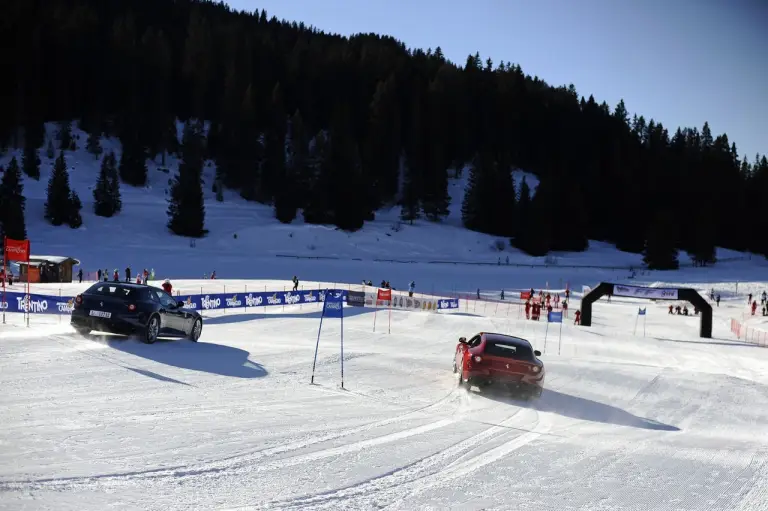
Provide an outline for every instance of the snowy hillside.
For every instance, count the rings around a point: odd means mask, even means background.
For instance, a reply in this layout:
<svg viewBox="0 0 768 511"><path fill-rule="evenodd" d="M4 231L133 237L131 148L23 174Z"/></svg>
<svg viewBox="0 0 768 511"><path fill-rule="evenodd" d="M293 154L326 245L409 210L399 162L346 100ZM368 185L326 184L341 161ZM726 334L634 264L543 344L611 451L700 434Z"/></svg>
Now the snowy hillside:
<svg viewBox="0 0 768 511"><path fill-rule="evenodd" d="M27 229L34 254L53 254L71 256L80 260L86 273L101 268L155 268L159 275L177 278L196 278L215 269L220 277L282 278L295 273L314 280L331 280L343 277L313 274L313 265L294 260L287 265L274 262L277 255L339 258L346 261L343 266L348 270L360 261L401 260L422 263L437 261L506 262L507 256L512 264L543 264L547 258L532 258L510 247L507 241L461 228L461 205L468 172L450 183L451 215L440 225L421 220L411 225L399 223L399 207L382 210L357 233L345 233L332 227L304 224L300 218L289 226L276 222L271 207L244 201L236 192L226 191L224 202L217 202L211 189L215 171L212 161L204 169L207 237L198 241L193 249L187 239L171 235L167 230L166 195L177 161L171 156L166 163L170 173L163 172L158 162L149 162L149 182L146 188L121 187L124 211L113 219L94 216L92 191L101 161L85 151L86 134L74 128L79 150L65 152L72 187L83 201L83 226L75 231L66 226L52 227L43 218L47 183L53 163L41 150L41 181L24 178ZM640 255L617 252L611 245L594 242L586 253L553 254L549 261L562 265L637 266L642 262ZM113 150L120 156L120 144L114 139L103 139L104 151ZM361 267L353 280L375 277ZM8 152L0 160L4 167L14 154L20 159L20 152ZM469 286L490 286L498 274ZM47 125L47 138L56 138L56 126ZM537 184L535 176L527 175L528 182L534 192ZM743 256L719 250L718 257ZM516 171L515 176L518 188L524 173ZM411 276L422 271L405 270ZM381 273L390 272L389 266L384 266ZM424 284L438 285L438 279ZM500 242L503 250L496 250Z"/></svg>

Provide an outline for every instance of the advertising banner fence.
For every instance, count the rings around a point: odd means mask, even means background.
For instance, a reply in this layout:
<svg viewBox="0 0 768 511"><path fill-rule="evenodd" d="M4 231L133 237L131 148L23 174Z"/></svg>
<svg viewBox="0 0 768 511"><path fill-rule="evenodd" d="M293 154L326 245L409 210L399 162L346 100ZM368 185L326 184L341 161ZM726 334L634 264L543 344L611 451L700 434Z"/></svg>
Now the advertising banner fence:
<svg viewBox="0 0 768 511"><path fill-rule="evenodd" d="M184 308L200 311L235 309L255 307L282 306L304 304L319 304L325 301L326 290L308 290L304 291L292 291L233 293L182 294L173 297L178 301L184 302ZM6 291L4 299L0 300L0 310L9 313L52 314L70 314L74 307L74 296L60 296L37 294L30 294L28 300L26 292L14 292ZM392 308L428 311L459 309L459 300L455 298L413 298L391 294ZM340 290L343 300L348 306L367 307L375 307L377 293L365 293L357 291ZM379 302L379 305L390 304L388 300Z"/></svg>

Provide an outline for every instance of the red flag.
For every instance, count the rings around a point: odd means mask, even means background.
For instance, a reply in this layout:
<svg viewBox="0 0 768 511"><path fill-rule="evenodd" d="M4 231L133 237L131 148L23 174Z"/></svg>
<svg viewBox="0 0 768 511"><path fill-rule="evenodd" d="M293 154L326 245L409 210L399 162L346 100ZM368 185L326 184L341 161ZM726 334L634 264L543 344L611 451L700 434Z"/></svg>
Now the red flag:
<svg viewBox="0 0 768 511"><path fill-rule="evenodd" d="M389 289L384 290L380 289L379 289L377 293L377 300L380 301L391 301L391 290Z"/></svg>
<svg viewBox="0 0 768 511"><path fill-rule="evenodd" d="M9 238L5 238L5 257L6 261L29 262L30 252L30 244L29 240L14 240Z"/></svg>
<svg viewBox="0 0 768 511"><path fill-rule="evenodd" d="M527 292L521 292L520 294L520 298L523 300L527 300L532 297L530 291L525 291Z"/></svg>

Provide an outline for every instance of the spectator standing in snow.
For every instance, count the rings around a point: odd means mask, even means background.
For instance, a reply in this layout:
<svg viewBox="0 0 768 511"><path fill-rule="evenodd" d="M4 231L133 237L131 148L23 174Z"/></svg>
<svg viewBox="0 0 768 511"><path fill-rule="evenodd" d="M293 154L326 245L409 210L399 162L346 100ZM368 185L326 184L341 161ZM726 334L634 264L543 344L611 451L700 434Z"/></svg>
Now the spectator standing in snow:
<svg viewBox="0 0 768 511"><path fill-rule="evenodd" d="M295 275L294 274L292 281L294 285L293 287L293 291L297 291L299 286L299 280L297 276Z"/></svg>
<svg viewBox="0 0 768 511"><path fill-rule="evenodd" d="M102 274L104 282L107 282L109 278L109 272L107 268L105 268Z"/></svg>
<svg viewBox="0 0 768 511"><path fill-rule="evenodd" d="M501 300L504 300L505 298L504 290L502 288L500 295Z"/></svg>
<svg viewBox="0 0 768 511"><path fill-rule="evenodd" d="M125 270L125 281L128 283L132 282L131 281L131 269L130 267L126 267Z"/></svg>
<svg viewBox="0 0 768 511"><path fill-rule="evenodd" d="M83 281L83 271L81 267L78 272L78 275L79 283L82 283Z"/></svg>
<svg viewBox="0 0 768 511"><path fill-rule="evenodd" d="M97 274L97 280L100 281L102 280L102 270L100 269L98 269Z"/></svg>
<svg viewBox="0 0 768 511"><path fill-rule="evenodd" d="M748 296L748 304L751 304L752 300L752 293L749 293Z"/></svg>
<svg viewBox="0 0 768 511"><path fill-rule="evenodd" d="M580 310L576 310L575 312L575 316L574 325L580 325L580 318L581 314Z"/></svg>
<svg viewBox="0 0 768 511"><path fill-rule="evenodd" d="M163 290L167 293L172 295L172 285L169 279L165 279L162 285Z"/></svg>
<svg viewBox="0 0 768 511"><path fill-rule="evenodd" d="M477 293L476 295L478 301L480 298L480 288L477 289Z"/></svg>
<svg viewBox="0 0 768 511"><path fill-rule="evenodd" d="M415 281L411 281L409 284L408 289L409 297L413 297L413 295L415 287Z"/></svg>
<svg viewBox="0 0 768 511"><path fill-rule="evenodd" d="M120 281L119 274L119 270L116 268L115 267L113 274L113 278L114 282L118 282Z"/></svg>
<svg viewBox="0 0 768 511"><path fill-rule="evenodd" d="M718 307L719 307L720 299L720 295L718 294L715 299L717 306Z"/></svg>

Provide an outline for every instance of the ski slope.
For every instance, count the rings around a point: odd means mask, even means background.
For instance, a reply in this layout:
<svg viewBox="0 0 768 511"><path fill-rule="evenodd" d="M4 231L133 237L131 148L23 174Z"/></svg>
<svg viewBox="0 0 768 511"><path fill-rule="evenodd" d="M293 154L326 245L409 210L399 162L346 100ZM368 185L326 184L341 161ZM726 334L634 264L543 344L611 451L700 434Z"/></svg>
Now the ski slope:
<svg viewBox="0 0 768 511"><path fill-rule="evenodd" d="M723 302L715 311L713 339L698 339L698 318L667 315L665 304L617 298L595 304L593 328L563 324L560 340L556 324L545 334L546 324L521 320L519 304L462 300L460 311L449 313L392 311L391 335L386 333L387 313L378 312L375 334L371 309L344 308L344 389L340 389L340 321L331 318L323 322L315 385L309 383L319 320L319 305L264 308L249 312L208 312L201 342L170 341L149 345L115 336L80 337L56 316L33 316L29 329L11 313L0 331L0 375L3 427L0 431L0 509L158 509L468 509L637 510L768 509L768 370L768 349L735 341L727 320L746 311L744 293L766 288L766 282L741 282L736 296L735 285L710 270L720 283L690 282L702 273L691 270L672 273L682 284L722 290ZM480 331L497 331L525 336L540 350L549 374L545 392L538 402L523 402L498 392L459 389L450 365L457 337ZM177 281L181 290L278 287L286 281ZM761 267L735 263L720 270L722 275L760 273ZM648 306L647 324L632 335L638 305ZM40 284L36 291L53 292L59 284ZM85 286L64 284L63 294Z"/></svg>

